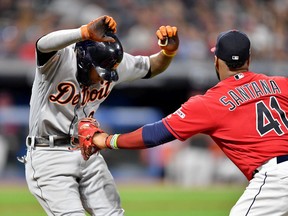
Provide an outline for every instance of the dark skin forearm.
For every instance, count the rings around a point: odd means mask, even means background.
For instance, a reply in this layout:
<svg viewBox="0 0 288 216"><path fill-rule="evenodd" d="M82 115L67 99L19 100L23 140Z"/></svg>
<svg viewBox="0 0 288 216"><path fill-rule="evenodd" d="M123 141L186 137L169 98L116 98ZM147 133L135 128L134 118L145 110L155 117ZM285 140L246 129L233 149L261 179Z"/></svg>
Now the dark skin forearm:
<svg viewBox="0 0 288 216"><path fill-rule="evenodd" d="M171 62L174 56L168 56L164 55L162 51L159 52L150 56L151 72L151 77L153 77L161 73L167 69Z"/></svg>

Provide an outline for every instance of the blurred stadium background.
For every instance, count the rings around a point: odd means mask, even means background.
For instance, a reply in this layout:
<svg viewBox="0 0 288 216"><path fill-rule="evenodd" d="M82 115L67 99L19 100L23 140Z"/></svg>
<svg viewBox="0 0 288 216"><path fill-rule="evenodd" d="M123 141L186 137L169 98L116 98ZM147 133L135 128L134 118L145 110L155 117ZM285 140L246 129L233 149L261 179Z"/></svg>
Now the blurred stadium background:
<svg viewBox="0 0 288 216"><path fill-rule="evenodd" d="M256 72L274 75L285 75L288 71L288 39L287 35L288 25L288 1L284 0L170 0L100 0L96 1L88 0L0 0L0 181L4 186L6 182L24 183L24 166L15 159L25 153L25 140L28 130L28 115L30 94L35 68L34 42L42 35L58 29L78 27L97 17L106 14L114 17L118 24L118 36L122 41L125 51L135 55L140 54L149 55L159 50L155 33L160 25L174 25L178 27L180 40L179 51L173 62L166 72L150 81L145 80L119 85L104 103L96 115L103 128L109 132L125 132L136 128L144 124L159 120L176 109L192 95L204 93L208 88L216 84L217 80L213 66L213 56L210 52L210 48L214 45L218 33L229 29L236 28L246 32L252 41L252 62L251 69ZM182 143L177 141L149 150L122 151L104 151L103 154L117 182L121 183L136 182L145 184L153 182L176 185L180 187L189 188L218 185L242 185L246 183L245 178L229 160L224 156L210 139L202 134Z"/></svg>

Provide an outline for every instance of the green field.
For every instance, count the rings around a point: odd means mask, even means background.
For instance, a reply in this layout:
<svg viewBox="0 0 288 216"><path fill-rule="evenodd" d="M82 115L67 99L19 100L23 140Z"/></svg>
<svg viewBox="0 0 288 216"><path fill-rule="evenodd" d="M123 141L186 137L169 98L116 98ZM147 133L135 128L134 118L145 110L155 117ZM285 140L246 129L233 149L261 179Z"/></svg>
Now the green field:
<svg viewBox="0 0 288 216"><path fill-rule="evenodd" d="M228 215L231 208L243 192L243 186L216 186L204 188L180 188L176 186L151 185L147 184L131 185L120 185L118 187L122 200L122 204L127 216L199 216L224 216ZM44 216L46 215L35 199L29 192L25 184L21 185L17 184L8 185L0 185L0 216Z"/></svg>

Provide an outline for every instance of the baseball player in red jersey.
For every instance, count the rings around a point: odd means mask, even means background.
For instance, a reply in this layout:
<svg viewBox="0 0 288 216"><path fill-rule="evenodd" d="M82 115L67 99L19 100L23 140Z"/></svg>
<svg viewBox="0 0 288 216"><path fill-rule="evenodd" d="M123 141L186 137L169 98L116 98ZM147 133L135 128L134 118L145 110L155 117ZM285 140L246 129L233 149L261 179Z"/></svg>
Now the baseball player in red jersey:
<svg viewBox="0 0 288 216"><path fill-rule="evenodd" d="M100 149L108 148L113 149L143 149L160 145L175 139L183 141L198 133L208 134L249 180L249 184L243 194L230 212L230 216L277 216L288 215L288 85L288 81L286 77L264 75L255 73L249 70L250 60L250 41L246 34L236 30L231 30L218 35L216 46L212 50L215 54L214 65L220 82L209 90L203 95L193 96L172 114L155 123L146 125L130 133L109 135L101 132L94 134L92 146L96 146Z"/></svg>

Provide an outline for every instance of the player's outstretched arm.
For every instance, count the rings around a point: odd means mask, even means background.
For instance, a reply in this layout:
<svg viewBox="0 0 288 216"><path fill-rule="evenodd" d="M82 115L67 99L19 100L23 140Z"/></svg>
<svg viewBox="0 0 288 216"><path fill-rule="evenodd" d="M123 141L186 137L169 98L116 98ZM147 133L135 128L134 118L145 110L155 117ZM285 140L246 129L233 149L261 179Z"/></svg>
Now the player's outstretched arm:
<svg viewBox="0 0 288 216"><path fill-rule="evenodd" d="M151 77L155 76L166 70L170 64L173 58L177 53L178 47L179 47L179 43L178 32L177 28L178 27L166 25L168 26L162 26L156 31L156 35L158 39L158 45L160 46L161 50L160 52L150 56L151 70Z"/></svg>
<svg viewBox="0 0 288 216"><path fill-rule="evenodd" d="M100 128L97 120L92 118L85 118L81 119L77 122L78 134L71 136L72 143L75 147L70 150L75 150L80 149L84 160L88 160L90 156L98 152L99 150L108 148L111 149L142 149L151 148L171 141L176 139L168 130L164 124L163 124L162 120L151 124L147 124L140 128L136 130L129 133L109 135Z"/></svg>
<svg viewBox="0 0 288 216"><path fill-rule="evenodd" d="M97 146L97 148L102 149L108 148L113 149L143 149L155 147L162 144L169 142L176 139L168 130L161 120L151 124L147 124L140 128L136 130L129 133L121 134L108 135L107 133L95 133L93 137L93 144Z"/></svg>
<svg viewBox="0 0 288 216"><path fill-rule="evenodd" d="M37 42L37 48L41 53L47 53L59 50L71 44L84 40L91 40L104 42L114 42L115 40L111 37L106 35L107 32L111 32L116 33L116 27L117 25L115 20L111 16L104 15L94 20L87 24L75 29L60 30L52 32L40 38Z"/></svg>

